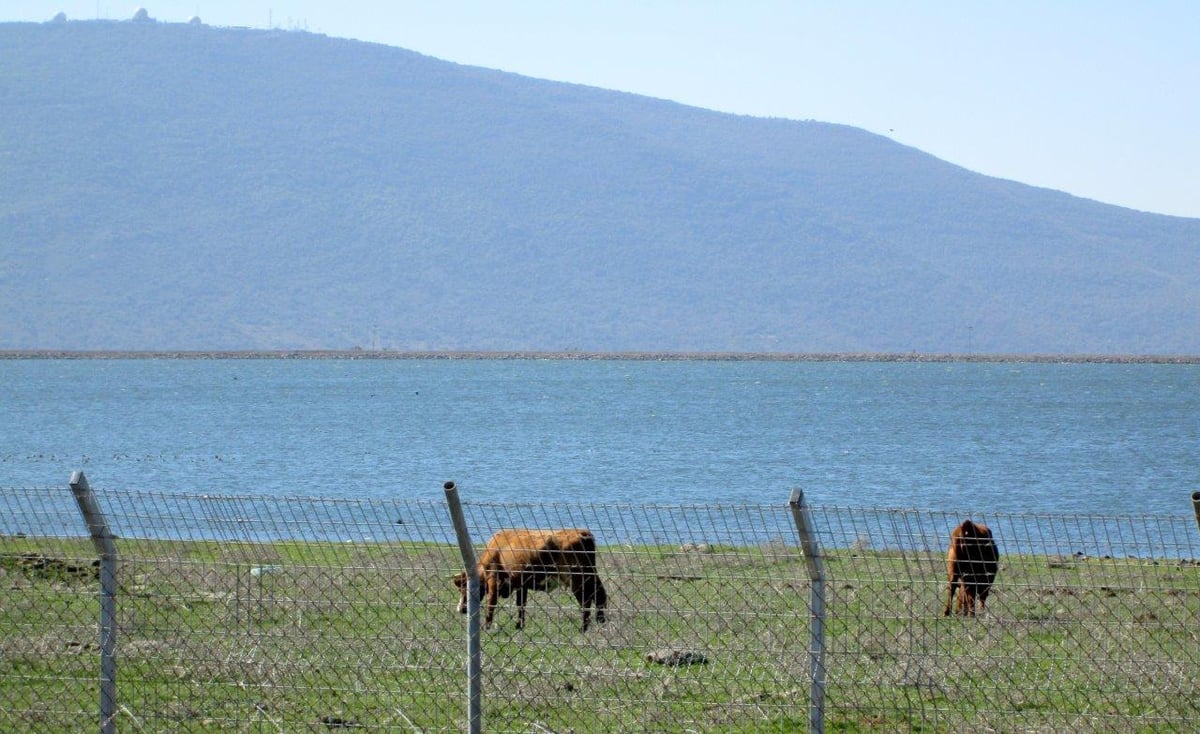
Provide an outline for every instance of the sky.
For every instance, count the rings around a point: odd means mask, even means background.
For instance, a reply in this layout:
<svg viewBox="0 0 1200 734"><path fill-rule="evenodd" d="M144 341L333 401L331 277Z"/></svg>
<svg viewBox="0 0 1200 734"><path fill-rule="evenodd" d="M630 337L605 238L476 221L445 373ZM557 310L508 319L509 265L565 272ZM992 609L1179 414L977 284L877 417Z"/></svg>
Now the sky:
<svg viewBox="0 0 1200 734"><path fill-rule="evenodd" d="M61 11L71 20L127 20L142 6L159 22L183 22L196 15L207 25L299 30L396 46L458 63L651 96L729 113L838 123L863 128L977 172L1139 210L1200 218L1200 0L1012 0L873 2L862 0L515 0L147 0L144 4L96 0L0 0L0 21L46 21Z"/></svg>

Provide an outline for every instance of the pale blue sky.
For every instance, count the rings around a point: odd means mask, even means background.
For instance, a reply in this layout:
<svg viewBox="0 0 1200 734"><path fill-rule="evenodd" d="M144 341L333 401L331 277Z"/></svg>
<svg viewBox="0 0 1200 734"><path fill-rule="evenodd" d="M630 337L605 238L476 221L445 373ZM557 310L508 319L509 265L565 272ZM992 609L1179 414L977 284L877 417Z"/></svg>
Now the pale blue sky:
<svg viewBox="0 0 1200 734"><path fill-rule="evenodd" d="M979 172L1141 210L1200 218L1200 1L1071 0L950 2L811 2L807 0L619 0L498 2L494 0L339 0L149 0L141 5L159 22L181 22L196 14L209 25L298 29L402 47L451 61L664 98L711 109L750 115L822 120L861 127ZM47 20L61 10L71 19L129 19L140 4L105 0L0 0L0 20Z"/></svg>

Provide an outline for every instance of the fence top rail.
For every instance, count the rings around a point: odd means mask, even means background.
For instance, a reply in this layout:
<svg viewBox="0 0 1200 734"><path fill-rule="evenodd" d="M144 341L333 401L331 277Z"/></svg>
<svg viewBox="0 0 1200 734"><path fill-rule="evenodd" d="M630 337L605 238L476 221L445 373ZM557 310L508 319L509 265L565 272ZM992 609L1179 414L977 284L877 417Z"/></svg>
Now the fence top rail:
<svg viewBox="0 0 1200 734"><path fill-rule="evenodd" d="M202 493L93 488L114 535L128 539L351 542L423 541L453 544L455 537L446 509L445 497L341 498ZM949 531L967 517L991 525L1002 552L1041 554L1081 553L1094 556L1195 558L1200 555L1198 525L1190 502L1177 514L1127 514L973 513L964 511L805 504L813 520L812 530L822 549L944 551ZM770 504L656 504L577 502L525 502L461 501L474 544L481 544L496 530L508 527L589 527L600 544L725 545L798 544L789 503ZM86 536L87 532L66 488L0 492L0 535Z"/></svg>
<svg viewBox="0 0 1200 734"><path fill-rule="evenodd" d="M334 497L298 494L263 494L177 491L136 488L116 488L92 485L92 489L98 496L160 498L184 501L262 502L359 506L434 505L445 507L444 491L430 491L429 496L379 497ZM966 506L951 506L935 508L894 505L860 505L815 502L805 493L804 505L814 512L919 515L970 516L998 518L1018 518L1034 520L1136 520L1177 519L1180 515L1168 512L1148 513L1129 513L1075 512L1066 513L1007 511L984 511ZM592 508L614 510L679 511L776 511L789 505L790 491L780 493L778 502L721 503L660 503L569 501L562 500L506 502L461 498L462 505L480 508L515 509ZM12 493L51 498L62 491L61 487L0 487L0 493L7 495ZM1180 503L1181 513L1193 508L1193 503L1200 503L1200 490L1196 490Z"/></svg>
<svg viewBox="0 0 1200 734"><path fill-rule="evenodd" d="M113 488L93 485L93 491L99 496L159 498L188 501L262 502L359 506L434 505L445 507L444 492L430 492L429 496L379 497L334 497L298 494L263 494L177 491L134 488ZM1148 513L1056 512L985 511L967 506L951 506L935 508L894 505L861 505L815 502L805 493L804 505L814 512L921 515L970 516L1000 518L1020 518L1034 520L1135 520L1178 519L1179 514L1167 512ZM679 511L776 511L789 505L789 494L781 491L778 502L641 503L622 501L617 502L569 501L563 500L504 502L461 498L462 505L480 508L515 509L592 508L614 510ZM0 492L47 496L63 491L59 487L0 487ZM1200 500L1200 489L1191 493L1180 505L1182 514Z"/></svg>

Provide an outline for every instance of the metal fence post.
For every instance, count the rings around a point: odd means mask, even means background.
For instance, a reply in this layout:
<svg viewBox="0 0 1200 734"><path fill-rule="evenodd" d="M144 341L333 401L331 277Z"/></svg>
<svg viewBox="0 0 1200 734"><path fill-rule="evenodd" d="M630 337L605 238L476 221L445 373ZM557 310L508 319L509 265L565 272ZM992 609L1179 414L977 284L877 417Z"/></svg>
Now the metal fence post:
<svg viewBox="0 0 1200 734"><path fill-rule="evenodd" d="M116 638L117 634L116 613L116 571L117 551L108 524L82 471L74 471L70 480L70 486L79 509L87 526L100 562L100 606L99 629L100 663L100 734L116 734Z"/></svg>
<svg viewBox="0 0 1200 734"><path fill-rule="evenodd" d="M1191 496L1193 504L1194 513L1197 521L1198 528L1200 528L1200 491L1194 491Z"/></svg>
<svg viewBox="0 0 1200 734"><path fill-rule="evenodd" d="M480 734L482 728L482 684L480 612L480 583L473 548L460 503L456 486L453 481L447 481L444 487L451 520L456 533L465 573L468 622L468 734Z"/></svg>
<svg viewBox="0 0 1200 734"><path fill-rule="evenodd" d="M803 491L797 487L792 492L789 502L795 524L800 536L801 545L810 581L810 610L811 626L810 649L810 674L811 680L809 704L809 731L814 734L824 734L824 710L826 674L824 661L825 651L825 578L819 543L815 534L809 508L803 503Z"/></svg>

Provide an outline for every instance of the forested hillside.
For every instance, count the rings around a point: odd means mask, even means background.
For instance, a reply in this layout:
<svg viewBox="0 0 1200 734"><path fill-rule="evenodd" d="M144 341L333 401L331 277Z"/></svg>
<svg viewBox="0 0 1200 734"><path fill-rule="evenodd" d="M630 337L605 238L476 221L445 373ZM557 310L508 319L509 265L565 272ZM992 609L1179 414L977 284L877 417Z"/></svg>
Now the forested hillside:
<svg viewBox="0 0 1200 734"><path fill-rule="evenodd" d="M1151 215L979 175L865 131L835 124L733 116L614 91L550 82L436 60L410 51L314 34L144 22L70 21L0 26L0 349L337 349L357 346L407 350L776 351L1200 354L1200 220Z"/></svg>

